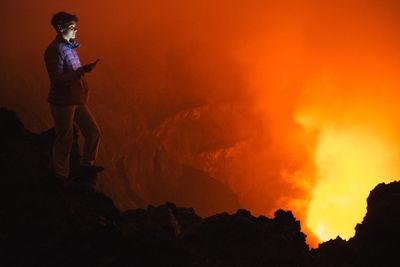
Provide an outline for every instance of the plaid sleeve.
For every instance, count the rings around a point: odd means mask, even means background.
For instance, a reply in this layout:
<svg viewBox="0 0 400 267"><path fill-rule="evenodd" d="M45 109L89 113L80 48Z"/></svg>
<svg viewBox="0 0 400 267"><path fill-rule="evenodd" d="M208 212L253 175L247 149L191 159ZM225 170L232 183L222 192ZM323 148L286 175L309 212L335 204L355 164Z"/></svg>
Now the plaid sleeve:
<svg viewBox="0 0 400 267"><path fill-rule="evenodd" d="M52 84L59 85L67 85L72 82L78 80L83 76L83 72L79 70L73 71L64 74L64 68L63 64L64 60L63 56L60 50L53 47L47 50L45 54L45 61L47 70Z"/></svg>

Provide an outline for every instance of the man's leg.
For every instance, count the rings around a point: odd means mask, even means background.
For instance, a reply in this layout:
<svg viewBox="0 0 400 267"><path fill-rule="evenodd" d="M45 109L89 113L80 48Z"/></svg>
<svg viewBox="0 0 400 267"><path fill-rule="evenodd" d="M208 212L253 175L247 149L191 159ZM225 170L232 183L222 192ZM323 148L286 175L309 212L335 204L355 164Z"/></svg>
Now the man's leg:
<svg viewBox="0 0 400 267"><path fill-rule="evenodd" d="M50 104L50 108L54 123L55 135L52 152L53 166L54 171L56 176L61 177L69 177L70 156L73 138L73 121L75 109L75 105L56 105Z"/></svg>
<svg viewBox="0 0 400 267"><path fill-rule="evenodd" d="M81 164L83 165L90 166L94 165L94 163L97 157L98 150L100 139L100 131L98 126L93 116L87 106L88 105L78 105L75 114L75 121L78 125L81 131L84 138L84 144L82 157Z"/></svg>

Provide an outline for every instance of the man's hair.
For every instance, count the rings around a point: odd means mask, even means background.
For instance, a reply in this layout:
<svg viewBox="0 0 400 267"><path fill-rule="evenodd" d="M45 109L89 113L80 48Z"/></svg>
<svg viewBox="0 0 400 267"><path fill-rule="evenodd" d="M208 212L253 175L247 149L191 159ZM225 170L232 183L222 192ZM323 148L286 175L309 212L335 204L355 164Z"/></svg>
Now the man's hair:
<svg viewBox="0 0 400 267"><path fill-rule="evenodd" d="M62 11L60 12L59 12L52 16L51 23L55 30L58 32L59 30L57 26L59 25L62 26L72 21L78 22L78 18L76 15L70 14Z"/></svg>

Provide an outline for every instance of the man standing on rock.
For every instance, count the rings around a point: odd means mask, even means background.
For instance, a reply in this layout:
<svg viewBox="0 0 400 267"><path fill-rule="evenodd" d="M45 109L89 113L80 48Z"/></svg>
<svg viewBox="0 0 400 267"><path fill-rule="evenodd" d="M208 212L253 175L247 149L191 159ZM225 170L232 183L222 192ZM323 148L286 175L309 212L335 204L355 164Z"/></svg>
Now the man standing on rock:
<svg viewBox="0 0 400 267"><path fill-rule="evenodd" d="M88 88L84 76L94 69L99 60L83 66L82 67L76 50L80 45L75 40L77 29L76 25L78 18L74 15L63 12L59 12L52 17L51 23L57 33L55 38L46 49L44 56L46 66L50 80L50 89L48 97L49 104L54 123L55 133L55 137L52 152L52 159L55 176L62 182L69 182L70 158L71 150L73 139L73 129L74 122L77 124L84 138L84 144L80 170L81 177L88 175L93 175L103 170L103 167L94 165L98 150L100 138L100 132L97 124L87 105L88 97Z"/></svg>

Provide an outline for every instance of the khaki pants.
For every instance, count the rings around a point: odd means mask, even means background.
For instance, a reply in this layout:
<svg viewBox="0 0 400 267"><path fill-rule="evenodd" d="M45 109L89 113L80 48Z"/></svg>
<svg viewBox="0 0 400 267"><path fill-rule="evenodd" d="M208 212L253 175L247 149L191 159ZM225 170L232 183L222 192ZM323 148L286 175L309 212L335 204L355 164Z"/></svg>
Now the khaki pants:
<svg viewBox="0 0 400 267"><path fill-rule="evenodd" d="M74 122L77 124L84 138L84 143L81 164L86 165L92 165L96 159L100 140L100 133L99 128L93 116L86 105L56 105L50 104L50 108L54 123L55 131L55 137L53 147L53 163L54 171L57 176L69 177L70 156L73 138L73 128Z"/></svg>

